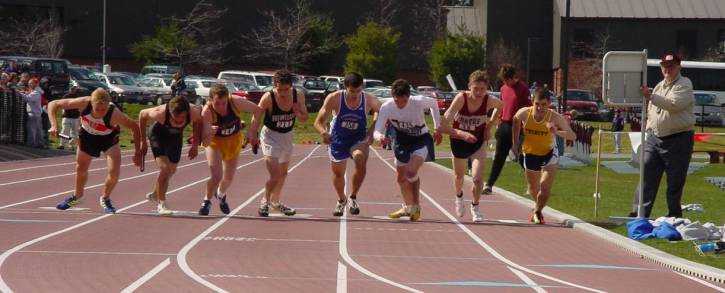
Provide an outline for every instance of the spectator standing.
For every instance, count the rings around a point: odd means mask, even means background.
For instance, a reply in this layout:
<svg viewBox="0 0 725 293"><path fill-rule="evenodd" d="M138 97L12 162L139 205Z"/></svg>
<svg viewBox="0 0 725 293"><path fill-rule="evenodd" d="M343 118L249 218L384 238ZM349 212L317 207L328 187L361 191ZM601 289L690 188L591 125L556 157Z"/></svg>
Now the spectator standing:
<svg viewBox="0 0 725 293"><path fill-rule="evenodd" d="M70 139L60 137L58 149L64 149L66 144L73 148L73 144L77 143L78 131L80 127L80 111L77 109L64 109L62 119L62 127L61 134L70 137ZM79 88L75 86L70 88L69 93L64 96L63 99L71 99L79 97Z"/></svg>
<svg viewBox="0 0 725 293"><path fill-rule="evenodd" d="M614 153L617 154L621 152L621 134L620 132L624 130L624 126L625 122L623 117L621 113L621 110L617 109L612 120L611 132L613 132L615 147Z"/></svg>
<svg viewBox="0 0 725 293"><path fill-rule="evenodd" d="M27 145L33 147L41 148L45 146L42 123L42 112L41 101L43 93L42 89L39 86L39 82L37 78L34 78L29 81L29 90L21 93L22 96L26 104L26 111L28 116L27 131Z"/></svg>
<svg viewBox="0 0 725 293"><path fill-rule="evenodd" d="M668 53L662 57L660 64L664 79L651 90L646 86L641 86L641 94L648 101L646 126L646 139L643 147L645 176L641 187L643 200L642 204L644 214L640 214L641 217L649 217L651 213L663 173L667 173L667 200L668 212L667 217L682 218L681 199L694 144L694 131L695 117L693 112L694 102L693 86L691 80L681 75L680 57ZM637 210L639 201L639 185L635 192L631 217L638 216Z"/></svg>

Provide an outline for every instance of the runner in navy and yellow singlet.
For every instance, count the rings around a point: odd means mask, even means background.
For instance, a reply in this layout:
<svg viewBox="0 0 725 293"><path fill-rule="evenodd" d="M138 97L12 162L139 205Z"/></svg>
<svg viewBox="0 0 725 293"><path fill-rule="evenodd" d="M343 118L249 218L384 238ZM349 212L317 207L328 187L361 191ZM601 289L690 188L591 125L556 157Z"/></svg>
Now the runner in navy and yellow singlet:
<svg viewBox="0 0 725 293"><path fill-rule="evenodd" d="M258 106L241 97L230 95L228 90L223 84L216 84L210 90L209 96L210 100L203 108L202 115L205 127L211 134L210 142L205 152L211 172L202 206L199 211L199 215L209 215L212 197L217 197L220 209L225 215L230 212L226 194L227 190L231 184L237 169L238 158L241 150L243 137L242 133L243 125L240 115L241 111L253 113L252 127L247 130L247 140L254 145L259 143L255 129L258 125L262 112Z"/></svg>

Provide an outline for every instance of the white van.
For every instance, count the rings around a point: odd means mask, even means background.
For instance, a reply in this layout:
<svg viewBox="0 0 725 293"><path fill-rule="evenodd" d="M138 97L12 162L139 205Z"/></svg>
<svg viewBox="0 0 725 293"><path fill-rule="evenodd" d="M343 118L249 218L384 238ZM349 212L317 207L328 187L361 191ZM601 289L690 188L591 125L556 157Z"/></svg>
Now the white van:
<svg viewBox="0 0 725 293"><path fill-rule="evenodd" d="M320 76L319 78L325 81L331 82L329 81L341 83L344 82L344 77L338 76Z"/></svg>
<svg viewBox="0 0 725 293"><path fill-rule="evenodd" d="M374 79L364 79L363 82L363 88L377 88L386 87L385 83L383 81Z"/></svg>
<svg viewBox="0 0 725 293"><path fill-rule="evenodd" d="M228 71L220 71L217 77L219 79L241 81L252 83L256 85L261 88L273 85L273 75L267 73L244 71L235 71L232 70Z"/></svg>

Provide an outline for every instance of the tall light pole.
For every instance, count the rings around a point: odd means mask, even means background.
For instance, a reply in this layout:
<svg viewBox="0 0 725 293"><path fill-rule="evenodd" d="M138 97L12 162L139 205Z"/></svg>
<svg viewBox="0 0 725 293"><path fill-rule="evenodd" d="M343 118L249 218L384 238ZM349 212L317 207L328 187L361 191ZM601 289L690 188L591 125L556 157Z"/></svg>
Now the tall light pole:
<svg viewBox="0 0 725 293"><path fill-rule="evenodd" d="M527 82L531 84L532 80L530 74L530 60L531 44L532 40L537 41L541 39L540 37L527 37L527 41L526 70L526 74Z"/></svg>
<svg viewBox="0 0 725 293"><path fill-rule="evenodd" d="M562 67L562 89L561 98L562 113L567 111L567 98L566 96L568 88L568 71L569 45L569 39L568 26L570 15L570 8L571 0L566 0L566 16L563 23L562 28L562 34L563 44L560 57L561 59L560 63Z"/></svg>
<svg viewBox="0 0 725 293"><path fill-rule="evenodd" d="M102 52L102 63L101 65L102 69L103 67L106 63L106 0L103 0L103 5L102 30L102 44L101 48Z"/></svg>

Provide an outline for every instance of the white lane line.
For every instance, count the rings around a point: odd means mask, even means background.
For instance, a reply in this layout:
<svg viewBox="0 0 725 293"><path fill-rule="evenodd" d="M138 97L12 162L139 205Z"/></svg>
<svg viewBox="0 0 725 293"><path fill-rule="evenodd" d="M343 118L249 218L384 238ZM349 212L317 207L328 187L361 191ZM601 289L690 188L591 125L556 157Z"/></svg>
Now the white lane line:
<svg viewBox="0 0 725 293"><path fill-rule="evenodd" d="M75 158L75 152L74 154L70 154L67 156L72 156L74 162L63 163L51 164L36 166L24 167L13 169L4 170L0 171L0 173L6 173L27 170L42 168L49 167L61 166L70 165L76 165ZM34 162L38 160L53 159L57 157L50 157L48 158L42 158L30 160L26 160L25 162ZM106 160L103 158L94 158L91 162ZM131 157L134 155L122 155L121 158ZM135 151L130 150L128 151L123 151L120 153L130 153ZM189 148L185 146L181 149L183 151Z"/></svg>
<svg viewBox="0 0 725 293"><path fill-rule="evenodd" d="M54 251L32 250L22 250L17 253L29 253L52 254L78 254L82 255L86 254L93 255L132 255L153 256L172 256L176 254L164 253L160 253L138 252L116 252L94 251Z"/></svg>
<svg viewBox="0 0 725 293"><path fill-rule="evenodd" d="M518 277L522 280L534 290L535 292L540 293L546 293L547 291L545 290L531 279L522 272L513 268L509 266L508 267L509 271L510 270Z"/></svg>
<svg viewBox="0 0 725 293"><path fill-rule="evenodd" d="M3 206L0 206L0 210L24 204L41 200L54 197L59 195L68 194L75 191L72 189L45 196L11 204ZM130 180L152 175L159 173L159 171L151 172L139 175L121 179L117 182L124 182ZM205 160L200 160L200 161L179 166L177 169L181 169L187 167L204 163L208 162ZM94 185L85 187L84 190L86 190L97 187L104 186L105 182ZM248 150L241 153L249 152L251 150Z"/></svg>
<svg viewBox="0 0 725 293"><path fill-rule="evenodd" d="M22 205L28 203L46 199L69 193L74 192L74 188L70 190L68 190L28 200L7 205L3 206L0 206L0 209L3 209L16 206ZM159 173L159 171L151 172L122 179L117 182L123 182L135 179L153 175ZM191 166L206 163L206 160L202 161L196 162L181 166L180 165L177 169L185 168ZM86 190L106 185L105 182L85 187L84 190Z"/></svg>
<svg viewBox="0 0 725 293"><path fill-rule="evenodd" d="M97 217L64 229L39 237L16 246L0 254L0 271L7 258L16 252L21 250L29 246L47 239L84 226L106 218L111 216L114 214L107 214ZM207 182L208 177L204 178L167 192L167 195L169 195L200 183ZM0 291L8 293L13 292L0 274ZM118 210L116 211L120 213L145 203L149 200L144 200ZM263 160L262 158L243 165L238 167L237 170ZM143 176L151 175L149 173ZM192 165L190 164L185 166Z"/></svg>
<svg viewBox="0 0 725 293"><path fill-rule="evenodd" d="M75 170L74 172L67 173L54 175L50 176L35 178L24 180L4 183L0 183L0 186L3 186L30 182L43 180L50 179L67 176L75 175L76 174ZM104 166L99 168L89 169L88 172L93 172L101 170L107 170L107 167ZM134 165L133 163L129 163L131 164L125 164L119 166L121 167L126 167ZM154 162L154 160L146 160L145 163L149 163Z"/></svg>
<svg viewBox="0 0 725 293"><path fill-rule="evenodd" d="M170 264L170 259L166 258L165 260L144 275L126 288L120 292L125 293L129 293L133 292L141 286L148 281L165 268Z"/></svg>
<svg viewBox="0 0 725 293"><path fill-rule="evenodd" d="M50 167L63 166L70 165L74 165L76 164L75 159L73 162L63 163L52 164L36 166L25 167L13 169L4 170L0 171L0 173L6 173L19 171L35 169ZM121 156L121 158L131 157L134 155L123 155L125 156ZM106 160L104 159L101 158L97 159L93 159L92 162L102 160Z"/></svg>
<svg viewBox="0 0 725 293"><path fill-rule="evenodd" d="M485 242L477 235L464 225L455 217L451 214L421 188L420 193L440 211L454 223L479 245L492 255L504 263L519 270L556 282L581 289L593 292L604 293L604 291L595 289L569 282L529 269L512 261L505 257ZM391 164L383 159L377 150L373 150L380 159L394 171L396 170Z"/></svg>
<svg viewBox="0 0 725 293"><path fill-rule="evenodd" d="M713 289L719 292L725 292L725 289L722 288L709 283L705 281L692 276L691 276L677 272L674 272L686 278L690 279L703 285Z"/></svg>
<svg viewBox="0 0 725 293"><path fill-rule="evenodd" d="M182 248L177 255L176 259L179 266L185 274L197 282L216 292L229 292L221 288L206 280L192 270L189 265L186 259L189 251L201 241L242 209L251 203L260 195L264 193L265 189L262 188L243 203L203 232L193 239ZM313 155L312 154L321 146L317 146L303 159L288 170L289 174Z"/></svg>
<svg viewBox="0 0 725 293"><path fill-rule="evenodd" d="M336 292L339 293L347 293L347 268L345 265L338 261L337 280L337 288Z"/></svg>
<svg viewBox="0 0 725 293"><path fill-rule="evenodd" d="M346 262L358 271L370 277L379 281L404 290L411 292L422 293L422 291L418 290L396 282L392 281L374 273L368 270L359 264L349 255L347 247L347 214L345 213L340 219L340 236L339 253Z"/></svg>

